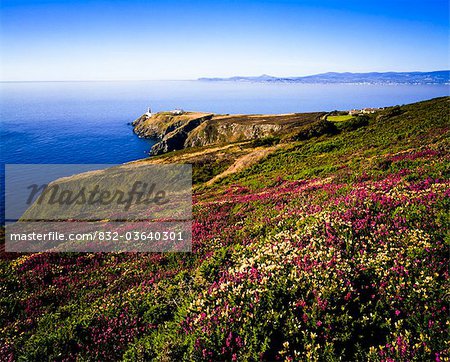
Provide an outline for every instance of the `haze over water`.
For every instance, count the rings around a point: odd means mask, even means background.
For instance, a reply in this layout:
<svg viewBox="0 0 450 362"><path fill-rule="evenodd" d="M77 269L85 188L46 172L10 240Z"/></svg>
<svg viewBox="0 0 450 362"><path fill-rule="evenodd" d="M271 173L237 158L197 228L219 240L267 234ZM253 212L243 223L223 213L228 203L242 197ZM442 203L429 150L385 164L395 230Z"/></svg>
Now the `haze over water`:
<svg viewBox="0 0 450 362"><path fill-rule="evenodd" d="M181 81L122 81L118 82L36 82L0 83L1 97L0 109L2 146L1 163L121 163L145 157L153 141L140 139L133 132L129 123L145 112L147 107L151 105L153 112L177 108L218 113L281 113L342 110L367 107L378 107L409 103L449 94L448 86L436 85L392 85L300 84L218 82Z"/></svg>

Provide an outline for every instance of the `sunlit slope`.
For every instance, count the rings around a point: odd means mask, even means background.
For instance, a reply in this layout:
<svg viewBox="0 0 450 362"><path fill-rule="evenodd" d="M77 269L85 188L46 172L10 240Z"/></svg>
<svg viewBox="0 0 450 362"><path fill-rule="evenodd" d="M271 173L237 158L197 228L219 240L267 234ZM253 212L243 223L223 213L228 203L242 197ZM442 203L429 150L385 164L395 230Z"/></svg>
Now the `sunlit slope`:
<svg viewBox="0 0 450 362"><path fill-rule="evenodd" d="M1 360L84 360L175 361L338 360L406 361L443 360L448 353L448 261L450 190L449 97L404 106L387 108L369 116L336 122L322 119L283 136L186 149L143 160L138 163L193 163L195 189L192 253L154 254L54 254L4 255L1 263L0 334L3 345L0 350Z"/></svg>

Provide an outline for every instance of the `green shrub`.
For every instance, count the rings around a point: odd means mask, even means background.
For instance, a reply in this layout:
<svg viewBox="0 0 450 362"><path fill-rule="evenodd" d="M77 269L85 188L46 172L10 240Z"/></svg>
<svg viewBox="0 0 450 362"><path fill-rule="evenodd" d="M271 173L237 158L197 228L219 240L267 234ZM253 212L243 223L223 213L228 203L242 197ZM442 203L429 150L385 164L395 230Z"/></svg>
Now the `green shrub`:
<svg viewBox="0 0 450 362"><path fill-rule="evenodd" d="M355 130L359 128L367 126L369 123L370 117L366 115L360 115L358 116L353 118L347 121L342 122L339 124L339 128L343 130L348 130L350 131Z"/></svg>
<svg viewBox="0 0 450 362"><path fill-rule="evenodd" d="M395 107L391 107L386 110L377 117L377 120L382 121L390 118L396 116L403 114L405 111L399 106L393 106Z"/></svg>
<svg viewBox="0 0 450 362"><path fill-rule="evenodd" d="M272 146L278 144L280 141L280 137L276 136L266 136L268 137L260 138L256 139L252 141L252 145L253 147L268 146Z"/></svg>
<svg viewBox="0 0 450 362"><path fill-rule="evenodd" d="M331 135L337 134L339 131L334 123L327 120L321 120L312 124L308 127L296 134L293 138L295 140L307 140L314 137L318 137L326 134Z"/></svg>

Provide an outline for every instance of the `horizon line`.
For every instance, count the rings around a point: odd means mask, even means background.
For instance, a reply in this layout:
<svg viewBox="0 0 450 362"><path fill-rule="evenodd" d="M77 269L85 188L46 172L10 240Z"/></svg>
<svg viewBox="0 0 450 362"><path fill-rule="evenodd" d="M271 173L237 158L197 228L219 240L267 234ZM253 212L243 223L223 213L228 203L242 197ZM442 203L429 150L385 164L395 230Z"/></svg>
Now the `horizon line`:
<svg viewBox="0 0 450 362"><path fill-rule="evenodd" d="M71 79L63 80L0 80L0 83L24 83L67 82L130 82L134 81L136 82L159 81L197 81L203 78L210 79L219 78L224 79L238 77L256 77L267 76L277 78L296 78L321 75L330 73L341 74L366 74L401 73L420 73L443 72L450 72L450 69L438 69L440 70L418 71L376 71L356 72L346 71L340 72L332 71L303 75L277 76L273 76L266 73L255 75L242 75L220 76L203 76L195 78L189 78L173 79L175 78L161 79L87 79L69 80Z"/></svg>

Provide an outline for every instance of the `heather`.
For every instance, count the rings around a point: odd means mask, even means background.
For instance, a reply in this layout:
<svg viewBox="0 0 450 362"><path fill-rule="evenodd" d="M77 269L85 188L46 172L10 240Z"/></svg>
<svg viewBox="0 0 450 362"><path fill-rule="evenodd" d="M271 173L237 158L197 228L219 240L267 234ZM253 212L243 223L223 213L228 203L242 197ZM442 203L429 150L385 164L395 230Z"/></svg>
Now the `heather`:
<svg viewBox="0 0 450 362"><path fill-rule="evenodd" d="M448 360L448 296L449 284L448 265L450 234L450 155L448 111L449 98L442 98L381 111L363 120L344 120L334 123L333 132L323 132L323 127L304 130L288 139L266 140L246 147L272 147L277 144L276 150L260 161L211 185L203 183L214 175L205 171L211 162L219 168L214 158L193 164L197 174L194 199L193 253L77 254L49 254L3 255L1 262L0 326L1 360L80 360L249 361L260 360L301 361L443 361Z"/></svg>

